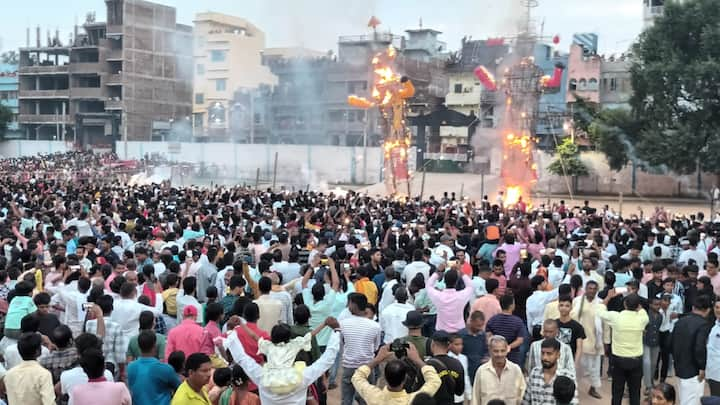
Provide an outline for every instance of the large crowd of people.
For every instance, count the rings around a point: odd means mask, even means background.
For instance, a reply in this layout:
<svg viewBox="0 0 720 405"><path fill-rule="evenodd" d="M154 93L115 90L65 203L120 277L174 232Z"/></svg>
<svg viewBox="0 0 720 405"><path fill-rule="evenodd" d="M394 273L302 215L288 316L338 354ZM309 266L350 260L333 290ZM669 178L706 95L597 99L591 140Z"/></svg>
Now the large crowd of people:
<svg viewBox="0 0 720 405"><path fill-rule="evenodd" d="M658 206L654 212L622 216L605 206L550 204L459 199L448 193L425 200L373 197L357 192L331 193L225 187L174 187L168 183L138 186L99 180L116 157L69 153L0 161L0 168L9 175L0 180L0 355L0 393L8 405L93 404L184 405L326 404L339 397L343 404L407 404L536 405L579 404L579 393L615 405L628 398L630 403L695 405L720 401L720 330L719 276L720 225L702 216L672 214ZM611 385L610 396L600 388Z"/></svg>

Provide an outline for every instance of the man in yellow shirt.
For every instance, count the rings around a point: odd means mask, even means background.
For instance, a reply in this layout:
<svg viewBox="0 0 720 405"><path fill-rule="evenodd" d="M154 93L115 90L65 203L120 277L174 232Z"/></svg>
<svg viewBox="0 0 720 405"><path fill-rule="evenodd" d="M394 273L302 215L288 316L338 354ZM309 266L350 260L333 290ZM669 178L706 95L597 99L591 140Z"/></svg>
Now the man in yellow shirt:
<svg viewBox="0 0 720 405"><path fill-rule="evenodd" d="M626 383L628 387L631 405L639 405L642 375L643 335L646 326L649 321L648 315L640 305L640 297L634 293L624 297L624 305L625 309L621 312L607 311L598 313L599 317L608 322L612 331L611 353L613 357L612 384L612 405L621 405ZM611 298L617 294L613 288L608 294Z"/></svg>
<svg viewBox="0 0 720 405"><path fill-rule="evenodd" d="M369 275L367 269L363 267L358 269L358 275L361 277L354 284L355 291L362 294L367 298L368 303L375 305L377 305L378 299L378 290L377 286L373 281L369 279Z"/></svg>
<svg viewBox="0 0 720 405"><path fill-rule="evenodd" d="M188 374L187 378L177 389L171 401L171 405L212 405L208 397L208 391L204 388L209 382L211 377L212 371L211 359L206 354L200 353L193 353L186 359L186 370Z"/></svg>
<svg viewBox="0 0 720 405"><path fill-rule="evenodd" d="M416 367L420 368L425 382L419 390L408 394L403 387L405 382L408 367L404 361L395 359L388 362L384 370L384 375L388 385L381 389L369 383L368 378L374 368L393 355L388 345L381 347L376 356L369 364L362 366L356 370L351 380L356 391L368 405L409 405L417 394L423 393L433 396L441 385L441 380L434 368L424 363L420 357L414 345L410 344L407 348L407 357Z"/></svg>
<svg viewBox="0 0 720 405"><path fill-rule="evenodd" d="M526 385L524 376L519 366L506 358L509 351L509 345L505 338L499 335L494 335L489 340L488 347L490 352L491 360L480 366L475 375L471 405L487 405L492 399L501 400L510 405L520 404L523 398Z"/></svg>

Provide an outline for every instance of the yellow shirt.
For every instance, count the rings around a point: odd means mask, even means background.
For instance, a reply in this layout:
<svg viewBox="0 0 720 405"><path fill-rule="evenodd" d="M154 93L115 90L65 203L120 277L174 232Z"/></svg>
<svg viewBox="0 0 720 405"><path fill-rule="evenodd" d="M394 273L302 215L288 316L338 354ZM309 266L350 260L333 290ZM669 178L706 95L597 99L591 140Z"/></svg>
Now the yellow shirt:
<svg viewBox="0 0 720 405"><path fill-rule="evenodd" d="M208 393L205 387L202 388L202 392L198 393L188 385L187 380L179 386L174 395L171 402L171 405L212 405L208 397Z"/></svg>
<svg viewBox="0 0 720 405"><path fill-rule="evenodd" d="M363 278L355 282L354 287L357 292L365 295L369 303L377 306L378 296L378 292L377 285L372 281L367 278Z"/></svg>
<svg viewBox="0 0 720 405"><path fill-rule="evenodd" d="M612 341L611 346L612 354L621 357L639 357L643 355L643 343L642 339L645 328L649 321L647 313L642 308L638 311L623 310L622 312L606 311L598 314L602 319L607 321L611 328L612 332Z"/></svg>
<svg viewBox="0 0 720 405"><path fill-rule="evenodd" d="M381 389L369 383L368 378L371 372L369 366L362 366L356 370L351 379L353 385L357 392L365 401L369 405L406 405L410 403L418 393L424 393L433 396L441 386L441 381L437 373L433 367L425 365L421 369L425 383L419 390L409 394L404 390L392 392L385 387Z"/></svg>
<svg viewBox="0 0 720 405"><path fill-rule="evenodd" d="M505 366L500 376L498 376L492 362L488 361L479 367L476 373L473 385L473 392L471 405L485 405L490 401L494 399L504 400L507 405L517 405L521 403L526 386L525 378L519 366L506 359Z"/></svg>
<svg viewBox="0 0 720 405"><path fill-rule="evenodd" d="M3 380L7 391L8 402L11 404L55 405L55 393L51 375L49 371L43 367L36 361L23 361L11 369L6 373Z"/></svg>
<svg viewBox="0 0 720 405"><path fill-rule="evenodd" d="M165 307L167 314L172 316L176 316L177 312L177 295L180 289L172 287L162 292L163 302L165 303Z"/></svg>

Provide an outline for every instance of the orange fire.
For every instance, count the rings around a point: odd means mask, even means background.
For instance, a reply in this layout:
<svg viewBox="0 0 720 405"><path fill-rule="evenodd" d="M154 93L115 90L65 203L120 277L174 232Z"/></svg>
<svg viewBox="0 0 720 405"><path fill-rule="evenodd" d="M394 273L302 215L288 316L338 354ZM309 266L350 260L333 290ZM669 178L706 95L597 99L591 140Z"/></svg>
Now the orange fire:
<svg viewBox="0 0 720 405"><path fill-rule="evenodd" d="M519 186L511 186L507 188L505 194L504 205L507 206L512 205L517 203L519 199L522 195L522 188Z"/></svg>
<svg viewBox="0 0 720 405"><path fill-rule="evenodd" d="M411 81L404 78L392 69L397 53L394 47L390 46L385 51L377 53L371 60L374 77L369 100L363 97L353 96L348 97L348 102L352 107L366 108L377 107L380 111L384 123L383 127L385 131L383 146L385 158L385 175L389 193L396 196L401 192L398 187L400 182L407 182L409 174L407 166L408 154L407 150L411 145L410 132L406 127L405 116L405 100L414 96L415 89ZM409 194L409 182L407 193Z"/></svg>

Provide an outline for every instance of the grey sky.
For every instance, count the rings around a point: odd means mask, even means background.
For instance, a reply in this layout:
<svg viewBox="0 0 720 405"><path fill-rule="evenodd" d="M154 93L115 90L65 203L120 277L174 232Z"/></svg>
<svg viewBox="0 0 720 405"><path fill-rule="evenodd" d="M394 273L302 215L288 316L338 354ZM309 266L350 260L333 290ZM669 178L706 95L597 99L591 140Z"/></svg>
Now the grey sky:
<svg viewBox="0 0 720 405"><path fill-rule="evenodd" d="M391 30L395 33L418 26L419 18L423 19L423 26L437 29L444 32L441 37L452 51L458 49L461 38L467 34L478 40L490 36L511 35L514 31L513 16L518 14L520 0L448 0L444 1L416 0L196 0L158 0L159 3L175 6L178 10L178 21L190 25L195 12L211 10L246 18L266 32L267 46L303 46L320 50L335 49L338 35L362 34L367 32L366 24L372 14L376 15L383 23L379 29L383 31ZM540 7L534 10L534 16L538 23L544 21L544 33L549 36L559 34L562 39L560 50L567 51L573 32L597 32L600 37L600 53L623 52L634 40L642 28L642 0L540 0ZM0 48L6 50L24 46L26 28L40 26L43 39L47 29L61 31L61 39L66 40L75 20L82 23L87 11L97 11L97 20L105 20L105 5L103 0L26 0L4 5L0 18Z"/></svg>

